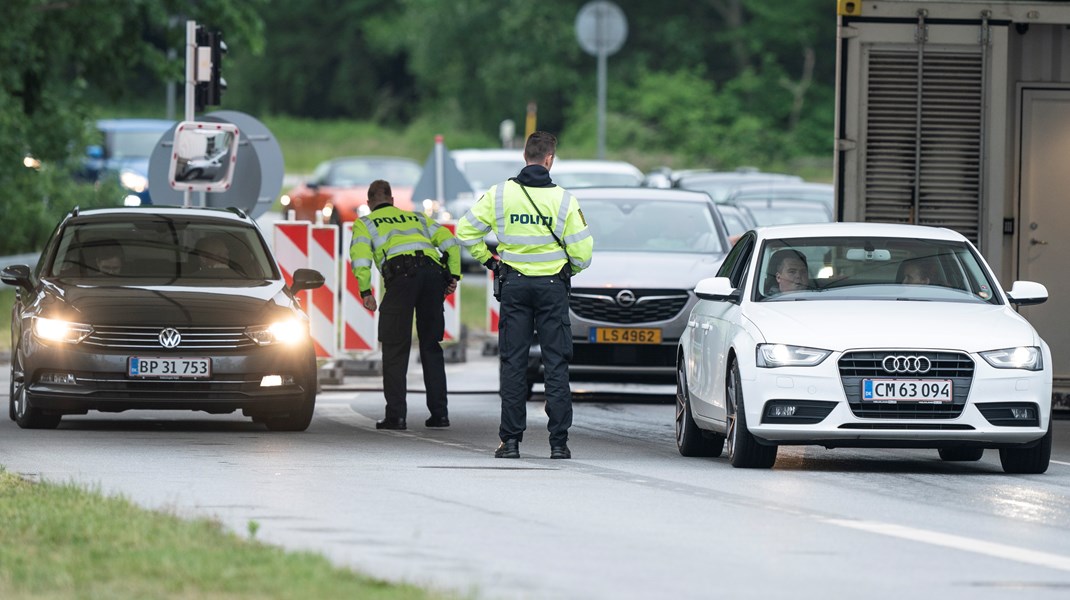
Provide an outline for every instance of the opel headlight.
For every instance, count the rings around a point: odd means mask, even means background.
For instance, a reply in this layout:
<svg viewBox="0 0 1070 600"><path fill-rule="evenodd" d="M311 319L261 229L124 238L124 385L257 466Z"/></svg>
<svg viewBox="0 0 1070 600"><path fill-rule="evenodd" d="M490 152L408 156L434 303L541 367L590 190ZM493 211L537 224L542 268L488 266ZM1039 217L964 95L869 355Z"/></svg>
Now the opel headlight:
<svg viewBox="0 0 1070 600"><path fill-rule="evenodd" d="M64 320L41 317L34 317L32 321L32 329L35 336L42 340L75 344L79 343L92 332L92 327L88 325Z"/></svg>
<svg viewBox="0 0 1070 600"><path fill-rule="evenodd" d="M148 187L148 181L146 177L132 171L125 170L120 173L120 183L126 188L136 193L143 193Z"/></svg>
<svg viewBox="0 0 1070 600"><path fill-rule="evenodd" d="M800 366L805 367L819 365L832 351L813 348L778 344L758 344L756 362L759 367L771 368L791 366Z"/></svg>
<svg viewBox="0 0 1070 600"><path fill-rule="evenodd" d="M1043 366L1042 353L1039 347L1017 347L983 352L979 353L992 367L1000 369L1020 369L1034 371L1042 370Z"/></svg>
<svg viewBox="0 0 1070 600"><path fill-rule="evenodd" d="M247 328L246 333L254 342L261 346L265 346L273 344L282 344L293 345L304 341L307 337L307 328L304 323L296 319L287 319L262 326L255 326Z"/></svg>

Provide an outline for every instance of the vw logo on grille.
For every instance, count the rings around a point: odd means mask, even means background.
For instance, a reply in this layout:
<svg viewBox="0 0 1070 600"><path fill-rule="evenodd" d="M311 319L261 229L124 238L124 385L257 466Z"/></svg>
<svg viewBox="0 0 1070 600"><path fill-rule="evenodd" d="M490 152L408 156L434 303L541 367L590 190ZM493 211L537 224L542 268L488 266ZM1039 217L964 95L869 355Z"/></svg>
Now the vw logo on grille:
<svg viewBox="0 0 1070 600"><path fill-rule="evenodd" d="M158 338L161 345L166 348L175 348L181 343L181 335L177 329L168 327L162 330L159 335Z"/></svg>
<svg viewBox="0 0 1070 600"><path fill-rule="evenodd" d="M629 307L636 303L636 295L630 290L623 290L616 295L616 300L617 304L623 307Z"/></svg>
<svg viewBox="0 0 1070 600"><path fill-rule="evenodd" d="M929 372L932 366L930 359L924 356L903 356L889 355L884 358L882 362L882 367L886 372L900 374L904 373L917 374L921 374Z"/></svg>

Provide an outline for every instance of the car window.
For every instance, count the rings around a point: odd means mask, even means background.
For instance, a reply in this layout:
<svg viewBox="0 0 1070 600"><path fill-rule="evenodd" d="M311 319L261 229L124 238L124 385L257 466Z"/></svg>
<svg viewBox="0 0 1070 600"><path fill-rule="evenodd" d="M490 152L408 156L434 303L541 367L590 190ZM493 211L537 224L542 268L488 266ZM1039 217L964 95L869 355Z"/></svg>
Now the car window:
<svg viewBox="0 0 1070 600"><path fill-rule="evenodd" d="M60 234L56 252L48 271L49 276L108 280L115 277L179 280L187 279L260 280L278 278L277 273L267 247L257 229L247 225L219 220L188 220L159 217L116 222L98 220L68 223ZM223 268L209 271L205 268L209 258L223 263ZM205 240L210 238L220 243L211 250L205 250Z"/></svg>
<svg viewBox="0 0 1070 600"><path fill-rule="evenodd" d="M112 131L107 134L105 152L107 158L119 159L134 158L147 158L151 155L155 147L163 135L163 131Z"/></svg>
<svg viewBox="0 0 1070 600"><path fill-rule="evenodd" d="M733 287L740 288L745 277L754 245L754 235L744 235L732 248L722 264L717 274L718 277L728 277L732 283Z"/></svg>
<svg viewBox="0 0 1070 600"><path fill-rule="evenodd" d="M326 185L338 187L349 187L366 186L379 179L387 180L394 186L413 186L421 173L420 167L414 163L392 160L360 159L358 160L344 160L336 161L326 177Z"/></svg>
<svg viewBox="0 0 1070 600"><path fill-rule="evenodd" d="M825 205L817 203L794 201L774 202L762 200L748 201L741 203L749 209L758 225L763 226L810 223L823 223L833 221Z"/></svg>
<svg viewBox="0 0 1070 600"><path fill-rule="evenodd" d="M551 174L553 182L565 188L600 187L637 187L641 185L642 181L640 177L625 173L591 172L556 172Z"/></svg>
<svg viewBox="0 0 1070 600"><path fill-rule="evenodd" d="M585 198L582 202L584 214L596 242L595 250L600 251L658 252L674 253L722 253L726 251L716 225L712 205L706 202L650 201L623 201Z"/></svg>
<svg viewBox="0 0 1070 600"><path fill-rule="evenodd" d="M491 186L515 176L525 167L523 160L474 160L461 164L460 168L476 193L480 194Z"/></svg>
<svg viewBox="0 0 1070 600"><path fill-rule="evenodd" d="M1001 300L980 259L968 244L960 242L903 238L871 238L838 237L834 238L805 238L767 241L762 248L754 293L755 301L805 300L889 300L944 301L1000 304Z"/></svg>

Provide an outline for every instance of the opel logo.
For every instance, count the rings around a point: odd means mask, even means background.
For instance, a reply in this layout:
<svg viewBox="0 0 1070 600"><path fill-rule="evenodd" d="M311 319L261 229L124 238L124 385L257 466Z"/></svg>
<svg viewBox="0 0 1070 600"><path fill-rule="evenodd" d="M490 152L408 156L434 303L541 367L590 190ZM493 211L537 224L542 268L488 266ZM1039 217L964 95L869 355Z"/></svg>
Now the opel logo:
<svg viewBox="0 0 1070 600"><path fill-rule="evenodd" d="M924 356L903 356L889 355L884 358L882 362L882 367L886 372L900 374L906 373L913 374L923 374L929 372L931 368L931 360Z"/></svg>
<svg viewBox="0 0 1070 600"><path fill-rule="evenodd" d="M162 330L158 337L160 345L166 348L175 348L181 343L181 335L179 331L174 328L169 327Z"/></svg>
<svg viewBox="0 0 1070 600"><path fill-rule="evenodd" d="M622 307L626 308L632 306L636 301L636 295L630 290L623 290L616 295L616 302Z"/></svg>

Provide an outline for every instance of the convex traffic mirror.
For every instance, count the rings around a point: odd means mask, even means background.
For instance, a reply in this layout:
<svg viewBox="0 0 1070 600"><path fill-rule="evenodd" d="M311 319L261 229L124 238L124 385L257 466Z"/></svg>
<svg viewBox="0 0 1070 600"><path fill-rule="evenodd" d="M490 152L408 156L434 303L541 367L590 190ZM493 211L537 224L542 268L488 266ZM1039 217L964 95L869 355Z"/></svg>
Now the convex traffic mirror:
<svg viewBox="0 0 1070 600"><path fill-rule="evenodd" d="M185 121L178 124L175 131L169 170L169 179L171 187L176 190L187 191L223 192L230 187L237 154L239 131L237 126L229 123Z"/></svg>

